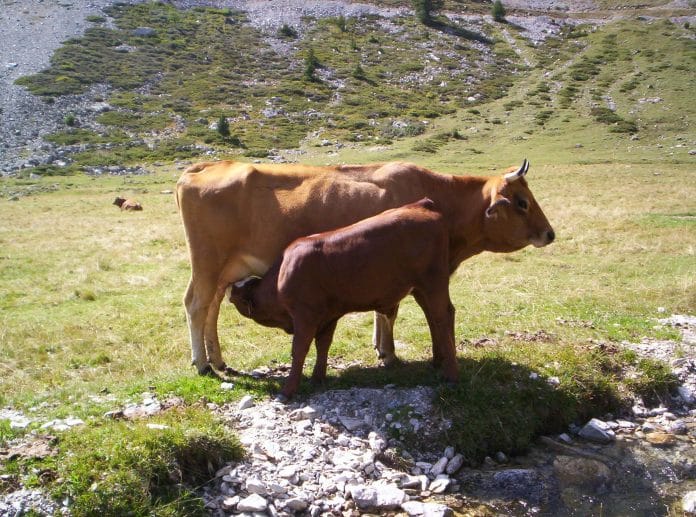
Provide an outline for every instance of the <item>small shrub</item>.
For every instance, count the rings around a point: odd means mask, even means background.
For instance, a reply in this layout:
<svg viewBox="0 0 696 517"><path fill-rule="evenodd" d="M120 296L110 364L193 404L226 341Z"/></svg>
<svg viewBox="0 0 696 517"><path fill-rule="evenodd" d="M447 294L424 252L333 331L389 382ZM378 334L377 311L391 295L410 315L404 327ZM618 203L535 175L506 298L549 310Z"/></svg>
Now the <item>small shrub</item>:
<svg viewBox="0 0 696 517"><path fill-rule="evenodd" d="M73 128L76 124L76 119L74 115L75 114L69 114L64 117L64 123L68 126Z"/></svg>
<svg viewBox="0 0 696 517"><path fill-rule="evenodd" d="M278 36L281 37L291 39L295 39L299 36L298 35L297 31L292 27L286 24L284 24L278 31Z"/></svg>
<svg viewBox="0 0 696 517"><path fill-rule="evenodd" d="M365 72L361 65L358 63L352 73L352 75L355 79L360 80L365 80L366 78Z"/></svg>
<svg viewBox="0 0 696 517"><path fill-rule="evenodd" d="M341 15L337 17L330 20L331 23L339 29L339 31L345 33L347 30L347 22L345 16Z"/></svg>

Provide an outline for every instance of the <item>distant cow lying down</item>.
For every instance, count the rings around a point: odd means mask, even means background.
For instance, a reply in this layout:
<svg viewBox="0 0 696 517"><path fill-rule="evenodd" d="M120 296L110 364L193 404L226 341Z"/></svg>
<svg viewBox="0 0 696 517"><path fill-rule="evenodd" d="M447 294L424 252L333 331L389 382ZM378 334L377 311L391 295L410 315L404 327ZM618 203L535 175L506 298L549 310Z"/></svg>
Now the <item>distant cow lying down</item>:
<svg viewBox="0 0 696 517"><path fill-rule="evenodd" d="M454 336L454 308L450 301L448 286L450 273L449 240L446 223L432 200L425 198L417 202L386 211L346 227L297 239L288 246L281 257L262 278L251 277L230 285L229 299L243 315L265 326L278 327L292 334L292 367L281 393L285 397L292 397L298 388L305 359L312 340L316 338L317 358L312 377L313 383L325 380L328 352L338 319L347 313L375 310L387 314L394 312L402 299L411 292L424 312L431 332L434 365L441 368L445 379L454 382L458 377Z"/></svg>
<svg viewBox="0 0 696 517"><path fill-rule="evenodd" d="M134 211L139 211L143 209L141 204L136 201L131 199L126 199L121 197L117 197L112 204L119 206L121 210Z"/></svg>

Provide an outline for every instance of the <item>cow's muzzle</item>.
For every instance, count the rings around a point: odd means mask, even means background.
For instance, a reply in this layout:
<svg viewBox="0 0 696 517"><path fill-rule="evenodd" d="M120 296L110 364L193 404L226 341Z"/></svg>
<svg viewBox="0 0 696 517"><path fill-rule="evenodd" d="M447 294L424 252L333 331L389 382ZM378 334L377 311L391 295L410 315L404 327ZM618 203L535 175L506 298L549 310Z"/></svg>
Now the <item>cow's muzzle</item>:
<svg viewBox="0 0 696 517"><path fill-rule="evenodd" d="M555 232L551 229L541 233L539 236L538 236L530 240L531 244L536 247L543 247L548 245L552 243L555 239Z"/></svg>

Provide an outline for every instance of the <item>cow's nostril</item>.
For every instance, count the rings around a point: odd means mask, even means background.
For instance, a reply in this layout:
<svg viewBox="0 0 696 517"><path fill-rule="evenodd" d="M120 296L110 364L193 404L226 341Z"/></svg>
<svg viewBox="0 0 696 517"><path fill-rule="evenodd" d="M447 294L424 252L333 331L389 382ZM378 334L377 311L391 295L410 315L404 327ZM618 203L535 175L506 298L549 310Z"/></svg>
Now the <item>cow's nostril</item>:
<svg viewBox="0 0 696 517"><path fill-rule="evenodd" d="M553 242L555 239L555 232L552 230L551 230L547 232L547 236L548 242L549 243Z"/></svg>

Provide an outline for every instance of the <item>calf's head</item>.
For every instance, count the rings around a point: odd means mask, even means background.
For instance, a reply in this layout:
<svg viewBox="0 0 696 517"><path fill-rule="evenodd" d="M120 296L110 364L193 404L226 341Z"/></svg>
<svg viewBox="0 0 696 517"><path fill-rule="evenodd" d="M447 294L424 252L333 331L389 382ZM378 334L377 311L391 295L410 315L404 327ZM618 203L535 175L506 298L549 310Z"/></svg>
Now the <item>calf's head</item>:
<svg viewBox="0 0 696 517"><path fill-rule="evenodd" d="M264 326L280 328L289 333L293 333L293 324L290 315L280 303L278 299L276 285L272 278L249 277L229 285L227 290L229 299L243 316L247 317Z"/></svg>
<svg viewBox="0 0 696 517"><path fill-rule="evenodd" d="M485 211L484 231L489 250L503 252L515 251L531 244L537 247L542 247L551 243L555 238L555 233L526 183L525 176L529 168L529 162L525 159L521 167L516 170L497 178L491 178L486 185L488 205Z"/></svg>

